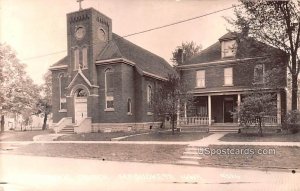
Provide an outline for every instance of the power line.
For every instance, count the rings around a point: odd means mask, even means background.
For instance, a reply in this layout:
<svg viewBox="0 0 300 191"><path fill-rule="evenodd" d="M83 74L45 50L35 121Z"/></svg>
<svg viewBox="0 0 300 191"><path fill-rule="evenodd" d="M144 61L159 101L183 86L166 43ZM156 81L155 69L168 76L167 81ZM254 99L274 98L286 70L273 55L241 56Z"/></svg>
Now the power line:
<svg viewBox="0 0 300 191"><path fill-rule="evenodd" d="M191 18L183 20L168 24L156 27L141 31L129 34L119 37L120 38L125 38L149 32L160 29L165 28L176 25L187 22L201 18L207 16L221 12L237 7L242 5L240 4L238 5L237 5L222 9L205 14ZM22 61L30 60L39 58L53 55L58 54L65 52L67 52L67 50L61 50L63 51L59 51L43 55L22 59ZM93 44L89 46L93 46L96 44Z"/></svg>
<svg viewBox="0 0 300 191"><path fill-rule="evenodd" d="M206 16L214 14L227 10L231 9L235 7L238 7L236 6L233 6L219 10L209 13L195 17L187 19L180 21L165 25L153 28L138 32L130 34L123 36L121 37L124 38L132 36L139 34L140 34L148 32L155 30L156 30L172 26L186 22L201 18ZM240 6L239 4L238 6Z"/></svg>

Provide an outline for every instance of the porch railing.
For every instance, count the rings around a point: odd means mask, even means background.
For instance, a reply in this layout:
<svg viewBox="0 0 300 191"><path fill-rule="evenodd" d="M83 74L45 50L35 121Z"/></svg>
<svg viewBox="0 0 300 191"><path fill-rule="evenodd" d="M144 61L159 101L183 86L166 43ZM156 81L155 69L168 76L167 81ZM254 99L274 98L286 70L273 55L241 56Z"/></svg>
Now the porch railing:
<svg viewBox="0 0 300 191"><path fill-rule="evenodd" d="M278 116L265 116L262 120L262 124L265 126L273 126L278 124L277 117ZM251 126L255 125L259 123L259 120L258 119L254 119L256 120L248 121L247 121L246 125L247 123L250 127Z"/></svg>
<svg viewBox="0 0 300 191"><path fill-rule="evenodd" d="M185 117L181 118L180 117L179 124L181 126L193 126L204 125L208 125L209 123L209 118L207 117L188 117L184 118Z"/></svg>

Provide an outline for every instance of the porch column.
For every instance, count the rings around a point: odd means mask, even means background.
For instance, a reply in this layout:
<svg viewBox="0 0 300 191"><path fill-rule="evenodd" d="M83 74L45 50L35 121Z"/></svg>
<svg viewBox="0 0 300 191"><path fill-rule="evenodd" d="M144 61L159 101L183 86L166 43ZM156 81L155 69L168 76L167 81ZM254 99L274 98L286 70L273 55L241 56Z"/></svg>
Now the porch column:
<svg viewBox="0 0 300 191"><path fill-rule="evenodd" d="M177 129L179 127L180 115L180 100L178 100L177 111L177 118L176 123L177 127L176 125Z"/></svg>
<svg viewBox="0 0 300 191"><path fill-rule="evenodd" d="M280 126L281 122L281 96L280 92L277 92L277 124L279 124Z"/></svg>
<svg viewBox="0 0 300 191"><path fill-rule="evenodd" d="M187 118L187 103L185 101L184 106L184 117Z"/></svg>
<svg viewBox="0 0 300 191"><path fill-rule="evenodd" d="M211 119L212 121L211 112L211 95L208 95L208 114L209 122L209 126L211 126Z"/></svg>
<svg viewBox="0 0 300 191"><path fill-rule="evenodd" d="M236 95L238 96L237 99L237 108L239 114L240 111L241 97L241 95L240 94ZM238 124L240 124L240 117L238 114Z"/></svg>

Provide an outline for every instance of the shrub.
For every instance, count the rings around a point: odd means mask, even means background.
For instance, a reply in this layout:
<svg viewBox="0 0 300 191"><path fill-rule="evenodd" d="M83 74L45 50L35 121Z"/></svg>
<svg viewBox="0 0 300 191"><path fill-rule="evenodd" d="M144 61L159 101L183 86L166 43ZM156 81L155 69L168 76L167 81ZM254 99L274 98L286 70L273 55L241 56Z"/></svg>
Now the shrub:
<svg viewBox="0 0 300 191"><path fill-rule="evenodd" d="M292 110L294 111L289 111L285 117L284 122L282 127L283 129L288 131L292 133L293 134L297 133L298 131L299 133L300 127L300 112L296 110Z"/></svg>

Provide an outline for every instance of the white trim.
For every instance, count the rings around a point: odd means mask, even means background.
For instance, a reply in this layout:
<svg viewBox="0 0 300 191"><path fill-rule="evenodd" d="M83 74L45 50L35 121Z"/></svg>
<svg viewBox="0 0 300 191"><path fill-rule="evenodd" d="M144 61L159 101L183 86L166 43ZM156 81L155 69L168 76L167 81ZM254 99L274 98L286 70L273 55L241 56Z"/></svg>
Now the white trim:
<svg viewBox="0 0 300 191"><path fill-rule="evenodd" d="M85 76L82 72L81 69L79 69L77 74L75 76L70 83L67 88L68 89L72 86L76 79L79 74L89 86L92 87L99 88L99 86L92 85L91 83Z"/></svg>
<svg viewBox="0 0 300 191"><path fill-rule="evenodd" d="M54 70L67 69L68 67L68 65L62 65L58 66L53 66L48 69L50 70Z"/></svg>
<svg viewBox="0 0 300 191"><path fill-rule="evenodd" d="M73 97L76 91L80 88L82 88L87 91L89 97L90 95L90 91L89 90L85 85L81 84L76 84L72 89L70 93L70 97Z"/></svg>
<svg viewBox="0 0 300 191"><path fill-rule="evenodd" d="M67 109L61 109L57 112L62 113L67 112Z"/></svg>
<svg viewBox="0 0 300 191"><path fill-rule="evenodd" d="M113 108L105 108L104 111L107 112L112 112L116 110Z"/></svg>
<svg viewBox="0 0 300 191"><path fill-rule="evenodd" d="M206 71L204 70L197 70L196 73L196 88L205 88L206 86ZM200 82L203 82L203 86L197 86L200 84L202 83ZM200 75L201 74L203 75Z"/></svg>
<svg viewBox="0 0 300 191"><path fill-rule="evenodd" d="M277 92L277 124L280 125L281 123L281 92Z"/></svg>
<svg viewBox="0 0 300 191"><path fill-rule="evenodd" d="M267 58L265 57L255 57L253 58L249 58L237 59L225 60L221 60L209 62L206 62L194 64L190 64L179 66L177 66L177 68L182 69L186 68L191 69L194 67L200 67L212 65L217 64L221 65L220 64L234 63L236 62L245 61L258 59Z"/></svg>
<svg viewBox="0 0 300 191"><path fill-rule="evenodd" d="M159 76L148 72L142 71L143 75L158 79L164 81L169 81L167 80L169 79L165 78Z"/></svg>
<svg viewBox="0 0 300 191"><path fill-rule="evenodd" d="M127 59L121 58L118 58L114 59L110 59L106 60L96 61L96 65L105 65L114 63L116 64L120 64L124 63L129 65L131 66L135 66L139 72L140 70L142 74L143 75L148 76L154 78L164 81L167 81L167 78L162 77L148 72L144 71L133 62Z"/></svg>
<svg viewBox="0 0 300 191"><path fill-rule="evenodd" d="M108 96L107 93L108 88L107 85L107 73L112 73L115 71L111 68L109 67L105 69L104 74L104 79L105 77L104 81L105 89L104 87L105 91L105 110L103 111L114 111L114 106L113 104L113 107L109 107L109 109L107 103L109 101L112 101L113 103L114 105L114 98L113 94L112 96Z"/></svg>
<svg viewBox="0 0 300 191"><path fill-rule="evenodd" d="M233 86L233 68L231 67L225 67L223 71L224 75L223 78L224 76L223 80L224 78L224 82L223 86ZM226 80L228 77L232 77L230 79L231 83L227 83L226 85ZM225 71L229 72L230 70L231 75L225 73L227 72Z"/></svg>
<svg viewBox="0 0 300 191"><path fill-rule="evenodd" d="M197 94L203 94L218 93L214 95L224 95L224 93L239 92L251 91L255 91L257 89L248 89L244 88L246 89L237 89L221 90L212 90L210 91L208 90L204 92L197 92L197 90L190 91L190 93ZM273 92L277 92L276 91L275 89L267 88L262 89L265 90Z"/></svg>
<svg viewBox="0 0 300 191"><path fill-rule="evenodd" d="M117 63L123 62L129 65L133 66L137 65L135 63L129 60L122 58L114 58L116 59L111 59L96 61L96 65L104 65L108 64Z"/></svg>
<svg viewBox="0 0 300 191"><path fill-rule="evenodd" d="M99 97L99 95L95 94L92 94L88 96L92 97Z"/></svg>

